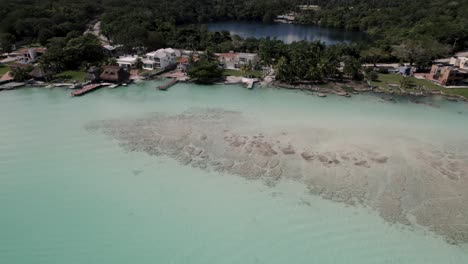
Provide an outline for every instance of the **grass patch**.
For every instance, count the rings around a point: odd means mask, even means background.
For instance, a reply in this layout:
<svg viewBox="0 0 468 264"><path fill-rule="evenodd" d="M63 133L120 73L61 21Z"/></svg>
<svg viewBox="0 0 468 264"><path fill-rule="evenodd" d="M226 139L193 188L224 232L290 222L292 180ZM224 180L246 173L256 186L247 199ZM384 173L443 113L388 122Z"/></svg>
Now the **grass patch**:
<svg viewBox="0 0 468 264"><path fill-rule="evenodd" d="M251 70L244 72L243 72L239 70L225 69L222 73L226 76L231 76L244 77L253 76L257 78L261 78L264 76L263 71L259 70Z"/></svg>
<svg viewBox="0 0 468 264"><path fill-rule="evenodd" d="M466 88L462 89L452 88L450 89L443 89L443 91L447 94L461 95L465 97L466 98L468 98L468 89Z"/></svg>
<svg viewBox="0 0 468 264"><path fill-rule="evenodd" d="M81 71L66 71L56 75L56 79L64 79L72 81L75 80L75 81L84 82L86 73Z"/></svg>
<svg viewBox="0 0 468 264"><path fill-rule="evenodd" d="M4 75L6 72L10 71L10 67L6 66L4 66L0 65L0 77Z"/></svg>
<svg viewBox="0 0 468 264"><path fill-rule="evenodd" d="M398 74L379 74L379 79L370 83L374 86L378 86L386 91L390 91L390 87L389 84L394 84L399 85L401 80L404 78L411 78L415 85L415 89L411 91L420 91L420 89L427 90L437 90L441 91L446 94L459 95L463 96L468 97L468 89L445 88L427 80L414 78L415 77L404 77Z"/></svg>
<svg viewBox="0 0 468 264"><path fill-rule="evenodd" d="M400 84L400 81L404 78L406 78L401 75L397 74L379 74L379 79L381 83L390 84ZM412 77L407 77L411 78L416 86L419 86L423 87L427 89L436 90L442 89L444 88L430 81L426 80L419 79Z"/></svg>

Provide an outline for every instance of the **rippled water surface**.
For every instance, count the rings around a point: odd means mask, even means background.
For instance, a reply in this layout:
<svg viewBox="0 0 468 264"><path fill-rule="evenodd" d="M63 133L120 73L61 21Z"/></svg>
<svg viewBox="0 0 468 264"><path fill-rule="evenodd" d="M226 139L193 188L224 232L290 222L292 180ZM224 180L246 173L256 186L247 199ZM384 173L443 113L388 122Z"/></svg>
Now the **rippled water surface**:
<svg viewBox="0 0 468 264"><path fill-rule="evenodd" d="M116 89L103 89L79 98L71 98L68 91L60 89L27 89L0 92L0 263L69 263L111 264L122 263L269 263L468 263L468 251L465 245L450 245L442 238L422 229L387 223L373 210L336 203L308 194L304 187L289 179L272 188L260 182L185 166L167 157L156 157L137 152L127 152L115 141L101 133L91 133L83 127L91 121L119 118L133 118L156 112L174 114L197 108L216 108L238 111L255 122L258 127L290 127L315 124L344 135L359 130L364 136L375 132L376 127L393 133L416 134L427 139L447 138L464 141L468 125L468 104L431 101L431 105L419 105L406 102L390 103L373 96L336 97L320 98L300 92L271 89L247 90L238 86L200 86L180 84L165 92L157 91L155 81Z"/></svg>
<svg viewBox="0 0 468 264"><path fill-rule="evenodd" d="M257 38L266 38L277 39L287 43L304 40L307 41L320 41L330 45L340 43L346 43L358 41L365 41L367 38L364 33L347 31L341 29L327 28L312 25L290 24L278 23L266 24L259 22L249 22L230 21L226 22L209 23L207 26L210 31L228 31L234 35L238 35L244 38L248 38L252 37Z"/></svg>

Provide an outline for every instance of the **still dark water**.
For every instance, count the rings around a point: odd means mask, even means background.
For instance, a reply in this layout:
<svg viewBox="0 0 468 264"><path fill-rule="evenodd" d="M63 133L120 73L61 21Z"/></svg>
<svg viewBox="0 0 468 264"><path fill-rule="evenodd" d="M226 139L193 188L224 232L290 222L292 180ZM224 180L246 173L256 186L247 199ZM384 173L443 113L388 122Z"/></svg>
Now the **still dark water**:
<svg viewBox="0 0 468 264"><path fill-rule="evenodd" d="M240 22L234 21L232 22L219 22L206 24L210 31L228 31L234 35L238 35L244 38L252 37L259 38L264 38L268 37L277 39L287 43L304 40L309 41L315 41L319 40L329 45L340 43L346 43L366 40L366 34L359 32L352 32L338 29L326 28L312 25L290 24L279 23L267 24L256 22Z"/></svg>

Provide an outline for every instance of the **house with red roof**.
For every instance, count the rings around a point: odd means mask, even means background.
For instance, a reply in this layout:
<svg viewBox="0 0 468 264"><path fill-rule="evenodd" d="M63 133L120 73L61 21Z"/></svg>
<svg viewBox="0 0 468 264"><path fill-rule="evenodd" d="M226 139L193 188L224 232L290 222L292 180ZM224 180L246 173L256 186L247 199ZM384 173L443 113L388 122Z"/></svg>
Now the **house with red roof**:
<svg viewBox="0 0 468 264"><path fill-rule="evenodd" d="M227 53L218 53L214 54L216 55L221 66L226 69L239 69L244 65L250 65L254 66L258 64L258 55L254 53L238 53L231 52Z"/></svg>

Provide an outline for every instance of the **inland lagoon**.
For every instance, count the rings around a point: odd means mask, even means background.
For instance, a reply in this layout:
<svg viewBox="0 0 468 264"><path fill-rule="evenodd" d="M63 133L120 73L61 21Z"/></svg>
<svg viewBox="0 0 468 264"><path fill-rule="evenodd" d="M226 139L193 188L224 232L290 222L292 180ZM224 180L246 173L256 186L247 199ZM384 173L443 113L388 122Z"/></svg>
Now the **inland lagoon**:
<svg viewBox="0 0 468 264"><path fill-rule="evenodd" d="M2 263L76 263L105 264L128 263L269 263L425 263L468 263L468 104L449 102L441 98L427 98L416 104L402 97L391 102L374 95L355 95L350 98L330 96L324 99L307 92L269 88L244 89L240 86L179 84L164 92L155 89L161 82L153 81L112 89L104 88L80 98L71 98L69 91L62 89L29 88L0 92L0 258Z"/></svg>
<svg viewBox="0 0 468 264"><path fill-rule="evenodd" d="M303 40L308 41L320 41L326 44L331 45L341 43L346 43L362 41L367 41L367 34L360 32L356 32L333 28L329 28L312 25L278 23L267 24L258 22L225 21L227 22L217 22L206 24L209 31L227 31L231 33L231 35L238 35L244 38L268 38L281 40L286 43L290 43Z"/></svg>

